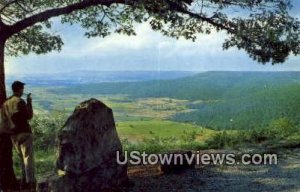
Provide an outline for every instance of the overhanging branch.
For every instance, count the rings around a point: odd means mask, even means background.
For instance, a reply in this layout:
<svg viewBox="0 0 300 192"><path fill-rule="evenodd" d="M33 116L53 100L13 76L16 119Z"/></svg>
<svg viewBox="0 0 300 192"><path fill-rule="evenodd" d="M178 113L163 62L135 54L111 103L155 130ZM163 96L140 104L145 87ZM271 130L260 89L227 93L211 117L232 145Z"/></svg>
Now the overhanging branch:
<svg viewBox="0 0 300 192"><path fill-rule="evenodd" d="M64 7L51 9L34 15L17 22L9 27L9 30L7 30L7 36L9 37L37 23L45 21L53 17L68 14L72 12L90 7L98 5L103 5L110 6L110 5L115 3L120 4L130 4L130 1L126 0L87 0L72 4ZM198 14L189 11L180 5L175 2L170 0L166 0L166 1L170 6L172 8L171 11L176 11L190 16L190 17L198 19L208 23L220 29L225 30L229 33L234 33L234 29L230 25L229 27L228 23L222 24L215 21L211 18L208 18Z"/></svg>
<svg viewBox="0 0 300 192"><path fill-rule="evenodd" d="M9 37L16 33L17 33L37 23L39 23L47 20L53 17L56 17L62 15L68 14L78 10L81 10L92 6L101 5L109 6L112 4L117 3L122 4L126 4L127 0L85 0L78 3L75 3L64 7L51 9L34 15L24 19L10 26L7 34Z"/></svg>

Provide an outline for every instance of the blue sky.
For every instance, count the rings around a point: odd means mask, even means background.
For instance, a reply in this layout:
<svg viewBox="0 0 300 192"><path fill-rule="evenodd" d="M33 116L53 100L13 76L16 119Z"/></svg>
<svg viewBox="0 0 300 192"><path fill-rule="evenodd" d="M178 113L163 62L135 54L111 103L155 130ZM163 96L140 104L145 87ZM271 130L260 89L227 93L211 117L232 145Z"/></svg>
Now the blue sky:
<svg viewBox="0 0 300 192"><path fill-rule="evenodd" d="M81 70L103 71L142 70L162 70L205 71L215 71L219 70L226 71L300 71L300 56L290 56L285 63L273 66L271 64L263 65L256 62L250 59L245 52L234 49L230 49L226 51L222 51L222 44L227 34L214 32L209 35L200 34L196 42L187 41L182 39L178 40L162 36L160 33L152 31L147 23L136 25L137 36L130 37L122 35L114 34L105 38L96 38L88 39L83 36L84 31L80 27L57 24L54 26L54 30L61 35L65 44L61 52L54 52L44 55L36 55L32 54L16 58L7 58L6 63L6 71L8 74L45 73L50 73L69 72ZM299 18L300 6L299 0L294 3L293 14Z"/></svg>

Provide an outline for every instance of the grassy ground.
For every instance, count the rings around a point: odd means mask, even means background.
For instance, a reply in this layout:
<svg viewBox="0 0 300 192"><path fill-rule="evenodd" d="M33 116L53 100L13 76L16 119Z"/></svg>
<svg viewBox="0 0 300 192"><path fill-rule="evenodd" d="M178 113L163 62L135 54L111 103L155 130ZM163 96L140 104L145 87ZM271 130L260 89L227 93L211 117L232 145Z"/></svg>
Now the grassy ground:
<svg viewBox="0 0 300 192"><path fill-rule="evenodd" d="M126 121L117 123L117 131L121 138L126 138L131 141L141 141L147 139L152 138L156 136L164 138L171 137L171 136L179 139L185 137L183 136L189 133L194 133L199 139L204 140L211 135L214 131L195 125L188 123L180 123L172 121L154 120L147 121Z"/></svg>

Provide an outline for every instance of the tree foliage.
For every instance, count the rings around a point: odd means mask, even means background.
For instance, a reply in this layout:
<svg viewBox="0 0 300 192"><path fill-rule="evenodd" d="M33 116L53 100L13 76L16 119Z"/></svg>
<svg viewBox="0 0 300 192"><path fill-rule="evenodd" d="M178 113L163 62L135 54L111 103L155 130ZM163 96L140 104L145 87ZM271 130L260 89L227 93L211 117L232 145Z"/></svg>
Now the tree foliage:
<svg viewBox="0 0 300 192"><path fill-rule="evenodd" d="M208 34L213 30L221 31L222 30L227 32L228 36L223 45L224 50L233 47L245 50L251 58L262 63L272 62L273 64L284 62L290 54L298 55L300 51L300 24L298 19L290 16L289 11L292 6L290 0L168 0L49 0L0 0L0 13L1 17L0 26L0 35L6 36L8 40L6 44L6 53L15 56L32 52L39 54L45 53L55 50L61 50L63 42L59 34L52 31L52 25L51 18L58 16L62 23L79 24L86 30L85 35L88 37L105 37L115 32L130 35L135 35L134 26L135 23L149 22L153 30L158 31L167 36L195 40L198 34L204 33Z"/></svg>

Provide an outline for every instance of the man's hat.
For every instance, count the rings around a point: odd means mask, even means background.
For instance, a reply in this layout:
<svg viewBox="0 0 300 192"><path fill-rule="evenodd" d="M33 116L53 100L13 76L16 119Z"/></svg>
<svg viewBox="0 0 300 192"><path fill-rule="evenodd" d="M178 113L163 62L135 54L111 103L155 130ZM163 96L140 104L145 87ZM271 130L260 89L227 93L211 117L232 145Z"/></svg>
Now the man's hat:
<svg viewBox="0 0 300 192"><path fill-rule="evenodd" d="M12 90L14 91L18 91L20 89L24 88L25 83L24 83L20 81L14 81L12 84Z"/></svg>

